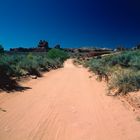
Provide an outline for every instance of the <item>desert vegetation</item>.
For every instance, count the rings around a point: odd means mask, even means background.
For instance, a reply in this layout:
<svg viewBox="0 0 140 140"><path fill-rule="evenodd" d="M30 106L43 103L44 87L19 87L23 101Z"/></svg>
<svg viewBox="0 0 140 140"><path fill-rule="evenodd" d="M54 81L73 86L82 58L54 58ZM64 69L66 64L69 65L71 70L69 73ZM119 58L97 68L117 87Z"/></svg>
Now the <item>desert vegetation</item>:
<svg viewBox="0 0 140 140"><path fill-rule="evenodd" d="M0 84L0 89L9 89L9 90L15 85L17 80L22 78L23 77L27 77L32 75L37 77L41 77L41 73L44 71L50 71L51 69L55 69L59 68L63 66L63 62L68 58L68 54L65 52L61 50L56 49L52 49L48 52L39 52L21 53L9 53L11 54L4 53L1 50L0 57L0 80L1 86Z"/></svg>
<svg viewBox="0 0 140 140"><path fill-rule="evenodd" d="M99 80L101 80L105 79L106 82L107 80L108 86L108 94L111 95L123 95L129 92L134 91L138 91L140 88L140 50L135 50L137 51L126 51L120 52L116 54L112 54L105 56L100 57L102 58L92 58L91 60L85 61L84 62L84 66L87 67L96 74Z"/></svg>

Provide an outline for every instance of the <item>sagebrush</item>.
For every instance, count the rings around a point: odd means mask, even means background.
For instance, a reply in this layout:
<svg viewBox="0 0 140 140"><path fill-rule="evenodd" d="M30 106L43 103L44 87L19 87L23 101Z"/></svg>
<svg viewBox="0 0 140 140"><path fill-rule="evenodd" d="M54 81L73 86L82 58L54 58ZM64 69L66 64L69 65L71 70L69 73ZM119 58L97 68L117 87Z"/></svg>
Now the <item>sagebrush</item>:
<svg viewBox="0 0 140 140"><path fill-rule="evenodd" d="M116 89L116 94L125 94L129 92L139 90L140 88L140 51L138 50L136 51L129 51L121 52L119 53L106 56L103 57L99 59L95 58L91 59L90 61L86 61L85 64L86 67L89 67L89 69L99 76L102 80L102 78L107 76L109 80L108 87L109 91Z"/></svg>

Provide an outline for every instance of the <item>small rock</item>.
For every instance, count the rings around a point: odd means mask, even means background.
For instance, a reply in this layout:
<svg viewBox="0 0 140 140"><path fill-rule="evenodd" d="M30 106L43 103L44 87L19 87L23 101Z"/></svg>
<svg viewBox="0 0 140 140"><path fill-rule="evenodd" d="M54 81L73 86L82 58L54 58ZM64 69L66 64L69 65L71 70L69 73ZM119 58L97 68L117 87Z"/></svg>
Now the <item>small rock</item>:
<svg viewBox="0 0 140 140"><path fill-rule="evenodd" d="M34 75L29 76L33 79L37 79L37 77L38 76Z"/></svg>

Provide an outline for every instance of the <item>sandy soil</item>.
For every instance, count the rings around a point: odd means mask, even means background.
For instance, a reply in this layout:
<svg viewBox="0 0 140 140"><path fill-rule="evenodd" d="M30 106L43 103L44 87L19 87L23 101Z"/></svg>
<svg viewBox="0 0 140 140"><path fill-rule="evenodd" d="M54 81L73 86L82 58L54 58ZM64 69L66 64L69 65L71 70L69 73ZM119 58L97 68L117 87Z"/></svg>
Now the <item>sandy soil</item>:
<svg viewBox="0 0 140 140"><path fill-rule="evenodd" d="M46 73L44 77L36 80L32 80L26 83L25 85L31 88L23 92L5 93L0 93L0 140L140 140L140 123L135 117L134 113L124 106L122 102L115 98L105 95L105 84L98 82L93 78L91 78L90 73L85 69L81 67L77 67L73 65L71 60L69 60L65 63L64 68Z"/></svg>

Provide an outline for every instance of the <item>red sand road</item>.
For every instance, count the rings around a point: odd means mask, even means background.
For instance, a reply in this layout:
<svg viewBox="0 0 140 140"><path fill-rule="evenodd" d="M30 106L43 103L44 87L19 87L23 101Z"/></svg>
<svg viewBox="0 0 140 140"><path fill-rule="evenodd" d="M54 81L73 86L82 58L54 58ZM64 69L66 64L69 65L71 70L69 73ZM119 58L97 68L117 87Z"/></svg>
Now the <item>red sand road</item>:
<svg viewBox="0 0 140 140"><path fill-rule="evenodd" d="M134 114L125 107L122 102L114 98L105 95L105 84L98 82L93 78L89 78L90 74L85 68L78 68L72 64L72 59L65 62L64 68L46 73L44 77L36 80L32 80L25 85L33 88L22 92L18 92L6 94L2 93L0 95L0 140L140 140L140 122L136 120Z"/></svg>

